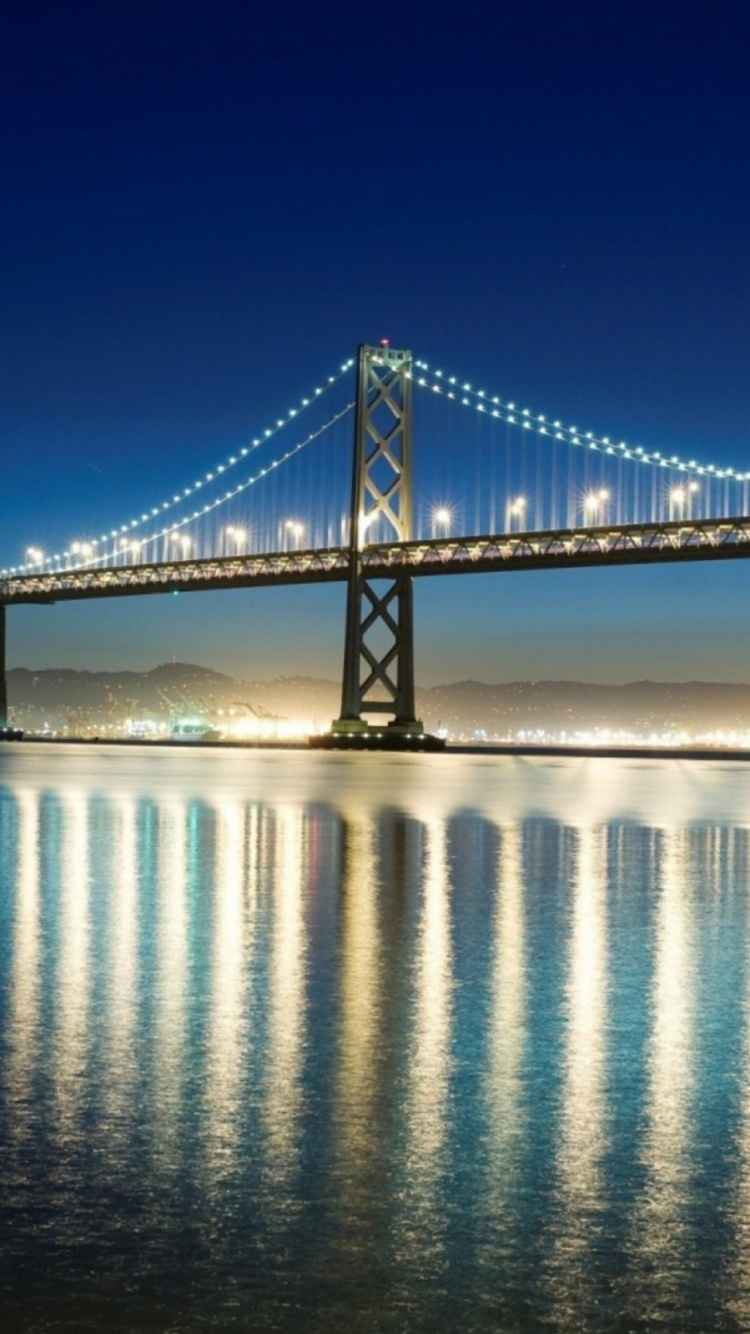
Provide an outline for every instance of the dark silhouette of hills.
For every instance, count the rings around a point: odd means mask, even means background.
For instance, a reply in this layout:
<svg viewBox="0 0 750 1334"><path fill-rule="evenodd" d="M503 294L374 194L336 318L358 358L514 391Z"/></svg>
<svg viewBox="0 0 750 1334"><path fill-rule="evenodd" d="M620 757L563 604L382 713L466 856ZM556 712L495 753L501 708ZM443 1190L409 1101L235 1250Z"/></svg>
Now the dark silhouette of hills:
<svg viewBox="0 0 750 1334"><path fill-rule="evenodd" d="M556 732L609 728L643 735L672 730L696 734L712 730L750 730L750 685L703 682L680 683L640 681L614 686L571 681L522 681L494 684L468 680L418 691L418 709L428 728L447 727L453 735L471 736L481 728L489 737L514 735L521 730ZM28 730L105 731L121 727L127 718L154 718L165 722L178 716L197 715L216 720L219 711L253 709L273 715L325 725L338 713L341 689L337 682L298 676L282 677L269 681L240 681L206 667L176 662L158 666L147 672L91 672L68 669L11 669L7 678L12 721Z"/></svg>

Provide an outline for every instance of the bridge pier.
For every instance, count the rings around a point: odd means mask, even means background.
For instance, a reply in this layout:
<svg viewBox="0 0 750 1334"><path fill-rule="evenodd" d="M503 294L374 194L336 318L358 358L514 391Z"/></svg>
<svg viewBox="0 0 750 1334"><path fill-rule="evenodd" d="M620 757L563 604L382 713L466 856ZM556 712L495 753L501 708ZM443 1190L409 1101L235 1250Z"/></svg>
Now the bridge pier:
<svg viewBox="0 0 750 1334"><path fill-rule="evenodd" d="M367 579L363 570L362 553L370 533L370 540L410 541L412 537L411 458L411 352L361 345L358 350L346 629L341 712L326 735L313 739L312 744L325 748L440 749L445 743L427 734L415 711L413 633L413 596L411 576L403 572L384 580ZM366 714L386 715L384 724L367 722Z"/></svg>
<svg viewBox="0 0 750 1334"><path fill-rule="evenodd" d="M6 669L6 607L5 603L0 603L0 731L6 729L8 725L7 688Z"/></svg>

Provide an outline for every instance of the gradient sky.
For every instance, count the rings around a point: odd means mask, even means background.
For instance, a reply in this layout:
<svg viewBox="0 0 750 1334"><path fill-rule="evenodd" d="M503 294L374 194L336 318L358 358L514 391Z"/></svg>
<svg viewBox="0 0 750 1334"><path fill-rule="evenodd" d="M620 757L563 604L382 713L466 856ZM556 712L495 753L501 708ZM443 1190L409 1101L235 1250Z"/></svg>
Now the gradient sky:
<svg viewBox="0 0 750 1334"><path fill-rule="evenodd" d="M748 357L750 334L750 114L744 5L707 3L429 6L263 6L229 3L93 4L36 2L11 4L5 26L0 137L5 201L0 220L3 267L0 449L3 461L1 564L15 563L27 545L109 527L157 501L242 443L365 342L382 336L499 394L600 432L710 462L750 468ZM533 678L750 680L749 564L525 574L428 581L416 586L418 681ZM16 609L9 614L10 665L147 668L174 657L257 679L282 673L339 676L343 644L343 589L320 587Z"/></svg>

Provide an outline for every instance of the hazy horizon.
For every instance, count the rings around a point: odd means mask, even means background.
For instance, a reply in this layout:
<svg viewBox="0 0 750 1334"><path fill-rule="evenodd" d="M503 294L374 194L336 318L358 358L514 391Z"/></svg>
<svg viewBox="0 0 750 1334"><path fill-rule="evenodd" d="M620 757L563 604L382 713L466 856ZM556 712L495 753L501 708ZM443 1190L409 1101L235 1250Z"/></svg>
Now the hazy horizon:
<svg viewBox="0 0 750 1334"><path fill-rule="evenodd" d="M620 681L599 681L589 678L552 676L518 677L490 680L471 675L454 679L437 681L429 685L417 684L417 690L437 690L472 685L495 688L519 685L528 686L577 686L616 690L640 685L663 686L708 686L750 688L750 680L726 680L693 677L675 678L638 677ZM145 676L170 667L196 670L225 677L229 680L253 684L304 681L341 686L340 677L314 675L302 671L294 673L280 673L273 677L239 676L220 667L180 658L171 659L142 667L73 667L55 663L44 666L16 663L8 669L8 675L21 671L34 674L67 672L96 675L113 675L128 674Z"/></svg>

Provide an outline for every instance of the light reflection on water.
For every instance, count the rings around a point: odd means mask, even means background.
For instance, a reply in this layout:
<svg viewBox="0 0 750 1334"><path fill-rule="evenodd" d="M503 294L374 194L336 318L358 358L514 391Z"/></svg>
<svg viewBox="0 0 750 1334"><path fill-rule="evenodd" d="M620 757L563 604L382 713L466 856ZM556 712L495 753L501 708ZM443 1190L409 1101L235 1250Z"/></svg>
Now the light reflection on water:
<svg viewBox="0 0 750 1334"><path fill-rule="evenodd" d="M246 1057L249 1037L248 1018L247 974L252 952L254 894L246 894L245 871L257 876L257 853L256 844L257 812L253 811L249 841L251 859L247 868L245 858L246 813L238 805L226 804L216 808L216 867L210 967L212 980L209 1003L204 1120L204 1134L209 1184L233 1174L238 1154L241 1122L242 1055Z"/></svg>
<svg viewBox="0 0 750 1334"><path fill-rule="evenodd" d="M308 830L302 812L281 805L275 811L275 848L272 890L273 897L269 991L268 1042L265 1086L262 1107L264 1138L264 1161L267 1199L274 1213L296 1210L299 1199L294 1186L298 1175L303 1104L302 1068L306 1031L305 995L306 943L303 918L304 896L303 876L307 861Z"/></svg>
<svg viewBox="0 0 750 1334"><path fill-rule="evenodd" d="M552 1216L555 1222L551 1260L549 1301L552 1319L557 1311L565 1312L570 1320L591 1320L596 1303L596 1268L592 1260L602 1230L606 1196L603 1159L608 1146L607 1057L608 1040L607 901L605 829L582 826L572 831L570 928L567 946L562 1067L560 1073L560 1111L555 1150L556 1170Z"/></svg>
<svg viewBox="0 0 750 1334"><path fill-rule="evenodd" d="M651 1028L646 1056L647 1087L640 1157L645 1176L632 1218L632 1260L634 1297L639 1310L664 1318L670 1309L680 1309L680 1286L687 1270L693 1157L695 1074L693 1057L699 1037L695 1030L695 969L690 885L687 880L686 831L682 829L661 830L657 869L653 972L651 984Z"/></svg>
<svg viewBox="0 0 750 1334"><path fill-rule="evenodd" d="M26 746L0 754L1 967L0 1192L3 1261L0 1306L4 1329L559 1330L742 1330L750 1322L750 958L747 935L750 774L740 766L414 757L119 752Z"/></svg>
<svg viewBox="0 0 750 1334"><path fill-rule="evenodd" d="M16 1148L24 1145L32 1133L35 1120L34 1101L35 1074L39 1057L41 932L40 925L39 807L37 794L20 790L17 795L15 911L13 928L9 999L7 1016L5 1069L7 1086L11 1097L10 1143Z"/></svg>

